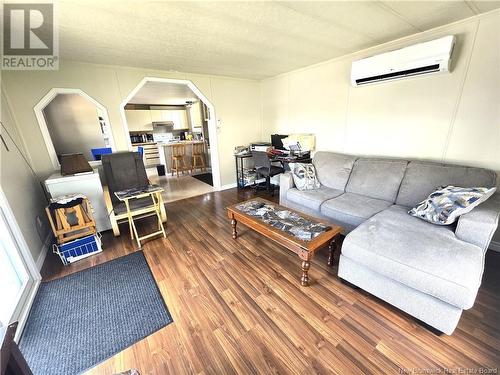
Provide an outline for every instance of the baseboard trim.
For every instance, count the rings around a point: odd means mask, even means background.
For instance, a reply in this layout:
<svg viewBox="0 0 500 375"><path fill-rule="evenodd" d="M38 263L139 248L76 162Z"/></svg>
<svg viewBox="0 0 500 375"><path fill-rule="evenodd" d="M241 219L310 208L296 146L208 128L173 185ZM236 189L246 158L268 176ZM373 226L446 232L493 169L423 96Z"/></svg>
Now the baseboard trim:
<svg viewBox="0 0 500 375"><path fill-rule="evenodd" d="M234 183L230 184L222 185L219 190L221 191L224 190L235 188L237 187L237 183Z"/></svg>
<svg viewBox="0 0 500 375"><path fill-rule="evenodd" d="M496 252L500 252L500 242L492 241L491 242L489 248L489 249L494 251Z"/></svg>
<svg viewBox="0 0 500 375"><path fill-rule="evenodd" d="M43 245L40 253L36 261L36 266L39 272L40 272L42 268L49 249L52 242L52 235L53 234L49 233L46 238Z"/></svg>

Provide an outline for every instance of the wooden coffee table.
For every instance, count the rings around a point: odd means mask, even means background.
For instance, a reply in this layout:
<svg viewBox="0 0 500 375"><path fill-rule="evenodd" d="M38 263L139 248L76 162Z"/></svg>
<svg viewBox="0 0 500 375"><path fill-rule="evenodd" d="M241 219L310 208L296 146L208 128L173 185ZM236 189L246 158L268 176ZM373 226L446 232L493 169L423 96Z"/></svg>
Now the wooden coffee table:
<svg viewBox="0 0 500 375"><path fill-rule="evenodd" d="M329 244L329 252L328 265L332 267L334 260L334 254L340 243L340 234L343 229L339 226L330 224L313 217L266 200L261 198L253 198L247 201L240 202L231 206L227 207L228 216L231 220L232 232L233 239L237 239L238 235L237 230L237 223L240 222L248 227L283 246L297 254L302 261L301 268L302 268L301 285L305 286L309 285L309 278L308 273L310 266L310 262L315 252ZM260 202L269 205L274 206L276 210L286 210L297 214L301 217L314 223L322 223L330 228L310 240L303 240L290 233L274 227L264 221L259 217L252 216L238 209L238 206L251 201Z"/></svg>

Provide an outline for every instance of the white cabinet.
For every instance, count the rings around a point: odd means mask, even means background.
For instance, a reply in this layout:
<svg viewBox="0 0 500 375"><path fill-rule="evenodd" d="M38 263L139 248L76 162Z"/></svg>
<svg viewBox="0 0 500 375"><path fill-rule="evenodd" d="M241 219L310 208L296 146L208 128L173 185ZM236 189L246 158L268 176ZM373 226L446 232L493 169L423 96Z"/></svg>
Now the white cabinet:
<svg viewBox="0 0 500 375"><path fill-rule="evenodd" d="M189 127L186 110L181 109L163 110L155 110L150 110L151 114L150 116L153 122L168 121L172 121L174 124L174 129L178 130L181 129L188 129Z"/></svg>
<svg viewBox="0 0 500 375"><path fill-rule="evenodd" d="M153 144L143 145L143 152L144 150L143 159L146 168L156 166L160 164L160 160L159 151L157 144Z"/></svg>
<svg viewBox="0 0 500 375"><path fill-rule="evenodd" d="M97 169L91 174L63 176L59 173L56 173L50 176L45 182L46 188L52 198L68 194L79 193L86 195L90 202L94 210L93 214L96 222L97 231L101 232L102 231L111 229L111 224L107 212L103 196L103 190Z"/></svg>
<svg viewBox="0 0 500 375"><path fill-rule="evenodd" d="M191 121L191 129L196 128L200 128L200 133L201 131L202 124L201 109L200 103L199 101L195 103L189 108Z"/></svg>
<svg viewBox="0 0 500 375"><path fill-rule="evenodd" d="M129 131L145 131L152 132L152 122L151 111L147 110L125 110L125 114L127 121Z"/></svg>
<svg viewBox="0 0 500 375"><path fill-rule="evenodd" d="M173 121L173 110L151 110L151 115L152 121L156 122L167 121Z"/></svg>
<svg viewBox="0 0 500 375"><path fill-rule="evenodd" d="M162 116L162 112L166 112L167 111L157 110L150 110L150 115L153 123L154 122L158 122L165 121Z"/></svg>
<svg viewBox="0 0 500 375"><path fill-rule="evenodd" d="M184 129L188 130L189 128L187 114L186 110L174 110L172 114L174 119L173 118L174 124L174 129Z"/></svg>

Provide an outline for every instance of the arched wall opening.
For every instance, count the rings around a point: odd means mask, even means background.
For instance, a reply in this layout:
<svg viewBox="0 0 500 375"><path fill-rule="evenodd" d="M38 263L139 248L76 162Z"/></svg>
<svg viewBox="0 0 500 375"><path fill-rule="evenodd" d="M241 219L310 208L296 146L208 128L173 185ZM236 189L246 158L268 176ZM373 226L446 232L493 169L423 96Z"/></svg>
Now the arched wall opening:
<svg viewBox="0 0 500 375"><path fill-rule="evenodd" d="M213 179L213 186L216 190L220 190L221 186L218 146L217 132L215 112L215 107L210 101L193 82L189 80L152 77L144 77L138 84L127 96L121 103L120 108L120 112L122 119L123 128L128 144L129 150L133 150L132 142L130 138L130 130L125 111L127 105L145 85L151 82L164 83L170 85L183 85L188 87L205 105L208 109L208 130L210 142L210 157L211 171Z"/></svg>

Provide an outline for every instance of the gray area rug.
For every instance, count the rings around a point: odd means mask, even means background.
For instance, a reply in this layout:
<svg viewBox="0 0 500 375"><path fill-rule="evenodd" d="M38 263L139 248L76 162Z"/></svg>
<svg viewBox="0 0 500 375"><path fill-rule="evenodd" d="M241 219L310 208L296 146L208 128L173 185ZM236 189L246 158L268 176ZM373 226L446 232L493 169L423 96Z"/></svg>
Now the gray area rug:
<svg viewBox="0 0 500 375"><path fill-rule="evenodd" d="M20 348L35 375L69 374L77 374L95 365L172 322L172 319L158 289L142 251L134 253L53 281L41 283L20 342Z"/></svg>

